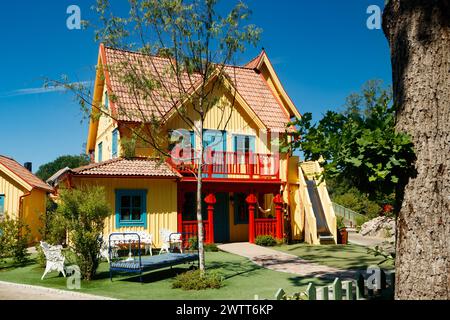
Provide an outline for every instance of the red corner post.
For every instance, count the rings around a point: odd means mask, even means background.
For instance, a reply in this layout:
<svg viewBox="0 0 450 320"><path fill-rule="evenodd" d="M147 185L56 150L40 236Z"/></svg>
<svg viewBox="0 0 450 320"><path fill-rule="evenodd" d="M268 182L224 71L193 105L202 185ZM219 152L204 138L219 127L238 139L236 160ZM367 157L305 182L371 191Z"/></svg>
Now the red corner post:
<svg viewBox="0 0 450 320"><path fill-rule="evenodd" d="M277 194L274 198L273 201L275 205L276 219L276 238L280 240L283 239L283 200L281 195Z"/></svg>
<svg viewBox="0 0 450 320"><path fill-rule="evenodd" d="M214 194L209 194L205 199L205 203L207 204L208 220L208 237L206 240L206 242L211 244L214 243L214 206L217 202L216 198Z"/></svg>
<svg viewBox="0 0 450 320"><path fill-rule="evenodd" d="M257 202L257 198L254 194L250 194L246 199L247 205L248 203L249 215L249 242L251 243L255 243L255 210Z"/></svg>

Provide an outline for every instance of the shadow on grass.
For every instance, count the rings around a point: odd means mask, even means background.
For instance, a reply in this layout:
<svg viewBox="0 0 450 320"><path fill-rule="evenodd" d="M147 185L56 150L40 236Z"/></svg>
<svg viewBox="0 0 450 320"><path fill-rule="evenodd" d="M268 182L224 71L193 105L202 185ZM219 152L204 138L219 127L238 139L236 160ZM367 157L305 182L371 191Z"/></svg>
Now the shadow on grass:
<svg viewBox="0 0 450 320"><path fill-rule="evenodd" d="M367 252L367 248L353 245L333 245L315 246L303 244L297 244L295 245L285 246L278 249L283 252L288 252L302 259L319 264L331 266L337 268L354 270L361 269L365 269L370 266L377 265L383 260L368 253ZM380 265L379 266L386 269L392 269L393 265L388 262Z"/></svg>
<svg viewBox="0 0 450 320"><path fill-rule="evenodd" d="M208 269L221 272L225 279L230 279L234 277L241 276L250 276L254 274L254 273L263 269L255 264L245 261L247 262L229 262L225 263L221 262L212 262L208 264Z"/></svg>
<svg viewBox="0 0 450 320"><path fill-rule="evenodd" d="M226 279L230 279L239 276L252 276L257 272L264 269L250 262L210 262L207 266L207 271L217 272ZM174 278L179 274L187 272L191 269L189 265L185 267L176 267L144 272L142 274L142 283L152 283L169 279ZM140 277L139 273L113 272L113 281L119 281L139 283L140 281ZM98 272L95 278L97 280L102 280L109 279L110 277L109 271Z"/></svg>
<svg viewBox="0 0 450 320"><path fill-rule="evenodd" d="M183 267L174 267L172 268L146 271L142 273L142 283L144 284L153 283L169 279L175 278L179 274L189 271L189 267L181 268ZM122 282L139 283L141 282L141 278L139 273L123 272L113 272L113 282L120 281ZM101 272L96 275L95 280L101 280L110 279L110 275L109 271L104 271L106 272Z"/></svg>
<svg viewBox="0 0 450 320"><path fill-rule="evenodd" d="M23 263L16 263L12 261L0 261L0 272L7 271L18 268L22 268L30 266L36 264L35 260L29 260Z"/></svg>

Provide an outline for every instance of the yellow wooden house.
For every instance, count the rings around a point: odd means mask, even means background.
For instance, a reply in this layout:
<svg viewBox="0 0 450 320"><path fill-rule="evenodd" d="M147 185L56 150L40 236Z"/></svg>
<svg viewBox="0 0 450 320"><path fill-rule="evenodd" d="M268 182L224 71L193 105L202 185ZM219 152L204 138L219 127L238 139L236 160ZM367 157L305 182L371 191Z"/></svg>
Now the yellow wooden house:
<svg viewBox="0 0 450 320"><path fill-rule="evenodd" d="M21 219L30 229L30 243L36 243L41 239L40 230L42 223L40 217L45 213L46 205L47 195L53 192L53 188L32 174L30 166L28 169L21 165L13 159L5 156L0 155L0 219L2 219L7 215L13 219Z"/></svg>
<svg viewBox="0 0 450 320"><path fill-rule="evenodd" d="M328 230L319 230L313 211L314 207L306 180L313 179L313 175L305 175L304 169L315 170L314 166L300 166L299 158L279 151L278 141L283 138L289 139L288 123L301 115L283 87L265 51L244 66L225 66L225 76L210 79L208 85L216 87L211 91L216 104L207 111L202 141L205 148L203 178L205 240L216 243L254 241L256 236L269 234L279 238L287 237L294 240L305 240L311 243L320 243L320 236L336 239L335 217L323 186L318 187L323 214ZM100 185L105 187L113 211L106 222L105 234L125 230L146 230L154 235L156 245L160 245L159 230L163 228L187 234L195 234L197 230L195 203L196 180L192 172L198 169L198 155L199 135L195 133L196 114L188 99L174 103L164 95L156 95L151 99L144 99L125 86L121 78L129 68L152 74L163 72L172 62L166 58L110 48L100 45L92 111L87 140L87 152L91 156L92 164L69 172L66 179L73 188L82 185ZM194 155L189 161L181 161L177 158L159 159L151 145L137 141L134 157L125 158L123 142L130 139L136 128L143 127L153 117L158 117L163 125L162 134L168 137L176 133L191 147L187 153ZM183 105L192 123L185 122L177 111L176 103ZM164 85L174 92L179 90L170 78ZM192 94L196 92L195 73L193 77ZM169 153L179 149L166 146Z"/></svg>

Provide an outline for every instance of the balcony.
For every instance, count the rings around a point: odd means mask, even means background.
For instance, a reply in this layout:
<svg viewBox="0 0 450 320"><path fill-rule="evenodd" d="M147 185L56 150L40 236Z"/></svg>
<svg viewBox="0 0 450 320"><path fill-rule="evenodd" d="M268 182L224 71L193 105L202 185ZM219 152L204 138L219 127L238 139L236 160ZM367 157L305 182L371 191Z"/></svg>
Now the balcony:
<svg viewBox="0 0 450 320"><path fill-rule="evenodd" d="M251 153L229 152L214 151L208 150L203 157L203 178L210 179L231 179L267 180L271 181L280 179L279 169L280 167L280 159L278 154L261 154ZM198 171L198 161L199 157L195 156L196 152L191 152L191 156L185 157L181 156L178 158L173 157L167 161L179 172L185 177L194 177ZM184 153L189 155L189 152ZM183 154L182 152L177 154Z"/></svg>

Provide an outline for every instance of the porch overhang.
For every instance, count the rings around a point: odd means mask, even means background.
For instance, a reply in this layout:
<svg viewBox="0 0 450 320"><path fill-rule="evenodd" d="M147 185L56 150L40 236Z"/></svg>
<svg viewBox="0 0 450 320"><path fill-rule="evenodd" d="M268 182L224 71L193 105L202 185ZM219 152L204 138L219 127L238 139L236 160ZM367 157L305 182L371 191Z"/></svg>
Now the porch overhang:
<svg viewBox="0 0 450 320"><path fill-rule="evenodd" d="M279 193L283 184L282 180L270 180L248 179L204 178L202 180L202 188L204 192L250 192L248 191L263 193ZM194 192L197 188L197 180L192 177L184 177L179 180L180 190Z"/></svg>

